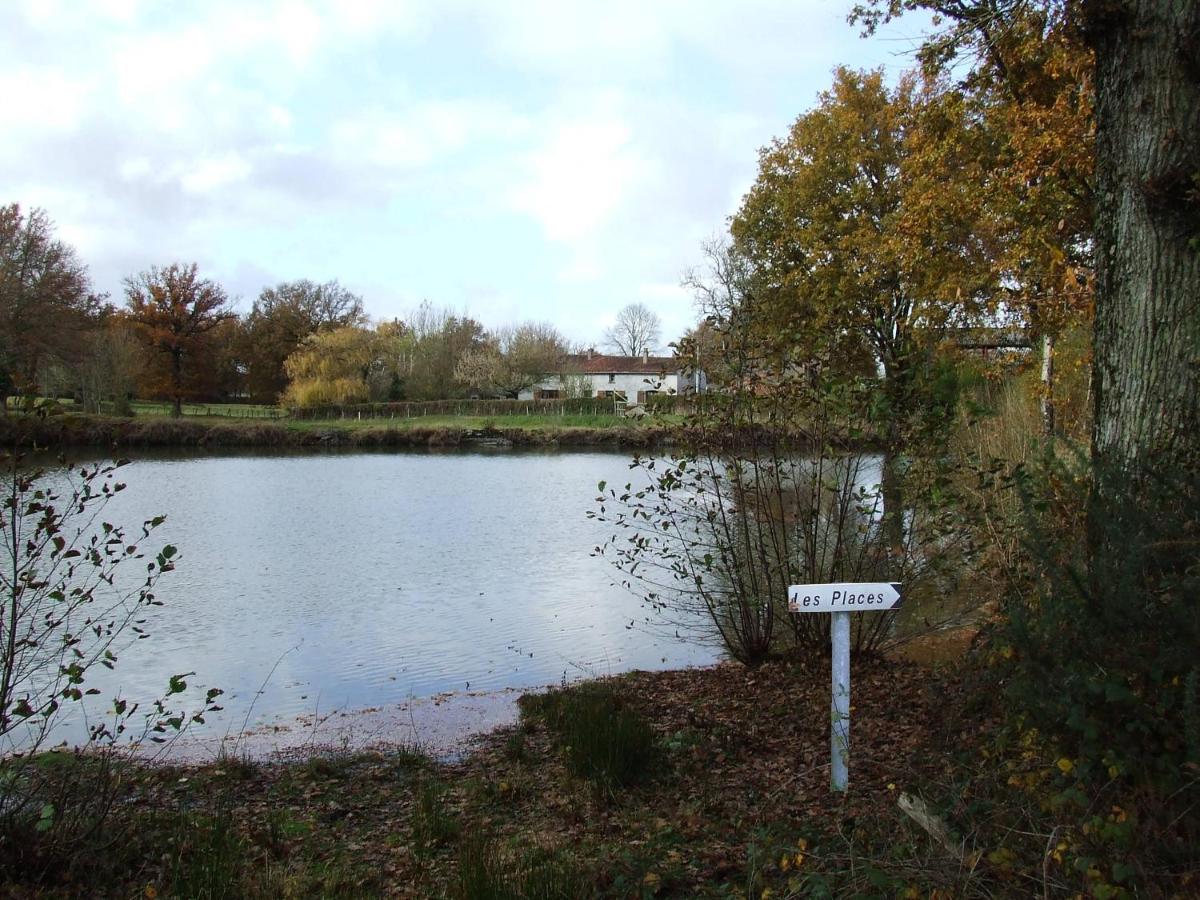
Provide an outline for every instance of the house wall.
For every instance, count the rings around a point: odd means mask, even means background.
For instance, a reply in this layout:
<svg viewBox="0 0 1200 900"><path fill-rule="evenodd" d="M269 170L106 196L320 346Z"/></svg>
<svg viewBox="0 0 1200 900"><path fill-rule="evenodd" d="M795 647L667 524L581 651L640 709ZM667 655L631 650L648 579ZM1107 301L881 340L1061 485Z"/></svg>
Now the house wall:
<svg viewBox="0 0 1200 900"><path fill-rule="evenodd" d="M680 393L680 377L678 373L669 373L664 376L618 373L611 375L611 381L608 374L589 374L585 376L590 382L591 396L597 396L609 391L624 393L627 405L633 405L637 403L639 392L652 391L656 390L661 393ZM563 381L557 376L553 376L541 382L533 388L519 392L518 399L529 400L534 398L536 392L563 389ZM692 388L692 380L688 377L684 382L684 389L690 392Z"/></svg>

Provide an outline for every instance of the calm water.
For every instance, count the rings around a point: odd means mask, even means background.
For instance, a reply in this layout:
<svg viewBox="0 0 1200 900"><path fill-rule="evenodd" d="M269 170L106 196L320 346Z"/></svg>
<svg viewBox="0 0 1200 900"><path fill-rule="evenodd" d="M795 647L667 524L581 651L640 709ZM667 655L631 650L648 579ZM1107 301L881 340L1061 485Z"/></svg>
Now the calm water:
<svg viewBox="0 0 1200 900"><path fill-rule="evenodd" d="M169 516L149 545L174 544L181 550L176 570L161 579L157 593L166 606L153 611L146 626L152 637L123 650L114 677L102 686L145 701L159 694L173 673L195 671L191 686L223 688L225 712L209 719L208 732L238 731L249 713L250 725L286 720L297 715L389 705L442 692L536 686L632 669L706 664L718 658L715 649L682 643L645 628L640 600L613 584L614 570L590 551L610 534L609 526L586 519L599 480L628 481L628 457L621 453L472 453L142 458L121 471L128 488L110 505L104 519L132 526L159 513Z"/></svg>

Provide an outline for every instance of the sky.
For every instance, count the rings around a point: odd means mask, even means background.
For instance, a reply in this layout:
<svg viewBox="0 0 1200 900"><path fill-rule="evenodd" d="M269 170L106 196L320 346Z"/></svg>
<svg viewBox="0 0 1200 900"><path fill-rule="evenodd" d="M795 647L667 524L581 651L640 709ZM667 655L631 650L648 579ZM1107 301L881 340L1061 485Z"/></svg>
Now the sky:
<svg viewBox="0 0 1200 900"><path fill-rule="evenodd" d="M837 65L884 69L892 79L910 65L925 22L907 17L866 40L845 19L851 0L656 0L592 2L557 0L4 0L0 4L0 90L8 109L0 154L0 202L44 208L90 270L95 287L119 303L124 278L154 265L193 261L246 311L263 288L289 279L338 280L361 296L374 319L402 318L423 301L471 315L490 328L528 320L550 322L575 344L598 346L620 307L640 301L661 316L665 346L698 318L680 275L702 263L701 243L721 233L755 178L758 150L814 105Z"/></svg>

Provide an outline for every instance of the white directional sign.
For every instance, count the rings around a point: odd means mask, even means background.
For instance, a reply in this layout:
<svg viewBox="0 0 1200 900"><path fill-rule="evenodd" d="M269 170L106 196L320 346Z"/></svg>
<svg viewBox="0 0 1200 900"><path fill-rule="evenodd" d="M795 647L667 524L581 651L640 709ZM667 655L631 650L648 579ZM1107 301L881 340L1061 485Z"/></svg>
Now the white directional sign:
<svg viewBox="0 0 1200 900"><path fill-rule="evenodd" d="M835 583L790 586L788 590L788 610L797 613L831 613L832 677L831 718L831 789L837 792L847 792L848 786L850 717L850 613L892 610L902 602L899 583Z"/></svg>
<svg viewBox="0 0 1200 900"><path fill-rule="evenodd" d="M793 585L788 588L789 612L854 612L891 610L901 604L900 583L835 583L827 584Z"/></svg>

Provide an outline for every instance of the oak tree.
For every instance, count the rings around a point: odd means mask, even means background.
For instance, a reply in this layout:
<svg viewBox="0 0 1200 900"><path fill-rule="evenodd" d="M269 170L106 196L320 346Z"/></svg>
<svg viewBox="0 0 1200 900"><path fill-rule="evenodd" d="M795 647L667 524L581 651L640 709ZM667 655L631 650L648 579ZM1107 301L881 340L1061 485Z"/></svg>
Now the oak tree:
<svg viewBox="0 0 1200 900"><path fill-rule="evenodd" d="M981 225L977 191L986 184L993 139L970 112L963 96L936 80L909 75L889 90L880 71L862 72L841 68L815 108L797 119L789 134L761 150L758 176L730 225L736 249L752 268L748 318L762 339L776 341L784 365L805 365L812 359L850 362L867 349L880 373L882 423L886 450L883 483L886 524L891 547L900 548L903 499L897 461L911 436L905 426L926 406L925 376L936 347L958 328L977 322L994 310L995 282L991 231Z"/></svg>
<svg viewBox="0 0 1200 900"><path fill-rule="evenodd" d="M164 355L166 364L160 387L172 402L172 415L178 418L182 413L182 402L199 370L192 363L200 351L206 336L233 315L229 308L229 298L223 289L213 281L198 277L197 266L175 263L163 268L153 267L125 281L127 315L146 345Z"/></svg>

